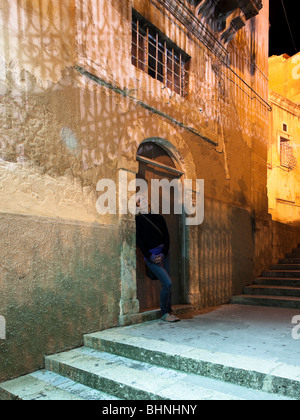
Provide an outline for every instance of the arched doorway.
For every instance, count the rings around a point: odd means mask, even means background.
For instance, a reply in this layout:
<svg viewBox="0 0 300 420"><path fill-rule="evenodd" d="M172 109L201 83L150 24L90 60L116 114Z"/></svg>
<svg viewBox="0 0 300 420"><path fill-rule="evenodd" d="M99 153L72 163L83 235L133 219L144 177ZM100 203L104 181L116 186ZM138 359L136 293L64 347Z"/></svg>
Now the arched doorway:
<svg viewBox="0 0 300 420"><path fill-rule="evenodd" d="M139 163L139 170L136 178L146 180L148 184L149 201L151 204L151 180L155 179L160 180L165 179L169 181L176 179L181 179L184 174L180 169L178 162L172 153L160 142L159 144L154 140L146 140L139 147L137 153L137 160ZM163 214L167 224L170 236L170 261L171 277L173 282L172 295L172 301L173 305L180 304L185 304L185 290L183 270L182 251L183 230L182 227L182 215L178 214L174 214L174 192L172 187L170 190L170 214ZM143 256L141 252L137 249L137 297L139 301L141 311L159 308L159 299L161 287L160 282L151 280L145 275L145 265ZM160 214L162 214L162 210L161 206L162 200L160 200ZM160 187L160 195L165 193Z"/></svg>

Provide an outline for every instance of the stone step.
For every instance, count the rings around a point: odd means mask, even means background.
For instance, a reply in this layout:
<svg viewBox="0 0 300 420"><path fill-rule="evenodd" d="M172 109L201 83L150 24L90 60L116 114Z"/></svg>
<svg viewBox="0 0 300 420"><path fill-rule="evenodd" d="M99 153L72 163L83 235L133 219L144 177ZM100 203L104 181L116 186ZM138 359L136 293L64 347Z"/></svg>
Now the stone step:
<svg viewBox="0 0 300 420"><path fill-rule="evenodd" d="M292 249L294 250L290 253L287 253L286 256L288 258L300 258L300 249L296 248L297 249Z"/></svg>
<svg viewBox="0 0 300 420"><path fill-rule="evenodd" d="M67 371L69 375L76 376L78 380L91 383L95 386L110 390L129 399L195 400L290 400L295 398L286 397L233 384L191 373L187 373L169 368L165 368L144 362L86 348L82 348L74 351L52 356L48 360L48 364L57 369ZM46 369L0 385L0 400L18 399L25 400L118 400L118 398L79 383Z"/></svg>
<svg viewBox="0 0 300 420"><path fill-rule="evenodd" d="M279 264L300 264L300 257L298 258L293 258L289 257L291 258L284 258L279 260Z"/></svg>
<svg viewBox="0 0 300 420"><path fill-rule="evenodd" d="M300 280L300 270L282 270L276 269L278 270L269 270L265 271L262 273L262 277L271 277L290 278L299 278Z"/></svg>
<svg viewBox="0 0 300 420"><path fill-rule="evenodd" d="M271 285L250 285L252 286L248 286L244 287L243 292L247 295L257 295L278 296L282 296L299 297L300 299L300 287L279 286Z"/></svg>
<svg viewBox="0 0 300 420"><path fill-rule="evenodd" d="M49 370L57 372L74 380L99 390L104 389L109 393L125 400L238 400L243 399L238 395L234 395L224 392L221 384L209 386L199 376L180 372L173 369L168 369L147 363L84 347L82 348L51 356L46 358L46 366Z"/></svg>
<svg viewBox="0 0 300 420"><path fill-rule="evenodd" d="M263 306L275 307L286 308L300 309L300 298L294 297L279 296L253 295L249 295L243 294L245 295L235 296L231 299L231 303L234 304L250 305Z"/></svg>
<svg viewBox="0 0 300 420"><path fill-rule="evenodd" d="M120 328L84 336L85 347L46 357L45 361L46 369L0 385L0 400L18 399L23 400L190 400L283 400L300 399L299 393L300 381L300 367L288 365L279 360L261 360L254 357L224 353L173 343L120 333Z"/></svg>
<svg viewBox="0 0 300 420"><path fill-rule="evenodd" d="M73 381L67 378L49 371L43 370L28 375L0 384L0 400L53 400L114 400L119 399L102 392Z"/></svg>
<svg viewBox="0 0 300 420"><path fill-rule="evenodd" d="M294 278L289 278L271 277L259 277L255 279L254 283L257 285L267 285L280 286L280 285L288 287L288 286L293 287L300 287L300 279Z"/></svg>
<svg viewBox="0 0 300 420"><path fill-rule="evenodd" d="M221 381L201 376L197 374L175 370L173 366L167 368L162 366L150 363L148 358L144 361L84 347L73 351L47 357L46 362L48 369L54 370L79 382L87 384L97 389L102 389L125 400L238 400L255 399L279 399L279 397L265 392L257 392L242 386L231 384L225 384ZM134 353L138 352L143 353L143 348L134 348ZM162 342L154 344L156 349L158 344L162 348ZM120 343L121 347L125 347Z"/></svg>
<svg viewBox="0 0 300 420"><path fill-rule="evenodd" d="M218 384L222 388L216 388L227 395L232 396L232 391L226 391L229 386L235 386L239 396L243 399L247 399L248 392L252 391L255 399L265 396L266 399L275 398L279 396L294 399L300 399L299 391L300 387L300 367L287 365L276 360L261 360L243 355L235 355L186 346L180 343L176 345L158 340L150 339L138 336L130 336L114 330L109 330L93 334L89 334L84 337L85 345L98 351L109 353L134 360L138 362L146 363L177 372L188 374L188 379L191 375L199 380L198 386L208 380L212 383ZM194 395L188 391L186 397L192 399ZM180 390L178 395L181 400L185 394Z"/></svg>
<svg viewBox="0 0 300 420"><path fill-rule="evenodd" d="M271 265L270 269L273 270L281 270L279 271L285 270L290 271L288 270L300 271L300 264L284 263L286 264L275 264Z"/></svg>

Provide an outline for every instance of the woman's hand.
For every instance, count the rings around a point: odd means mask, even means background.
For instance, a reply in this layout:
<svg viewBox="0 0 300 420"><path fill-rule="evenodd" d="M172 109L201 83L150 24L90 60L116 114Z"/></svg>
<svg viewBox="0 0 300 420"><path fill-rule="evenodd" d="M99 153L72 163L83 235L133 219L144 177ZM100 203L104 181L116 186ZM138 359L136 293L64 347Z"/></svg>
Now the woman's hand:
<svg viewBox="0 0 300 420"><path fill-rule="evenodd" d="M152 254L150 258L150 260L151 262L156 264L160 264L162 263L164 258L163 254L156 255Z"/></svg>

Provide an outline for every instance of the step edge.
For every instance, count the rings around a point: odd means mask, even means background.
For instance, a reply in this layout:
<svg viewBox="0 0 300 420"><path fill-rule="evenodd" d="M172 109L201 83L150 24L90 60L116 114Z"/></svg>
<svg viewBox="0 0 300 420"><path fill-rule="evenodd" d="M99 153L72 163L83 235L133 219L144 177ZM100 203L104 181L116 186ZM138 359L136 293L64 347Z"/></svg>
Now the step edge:
<svg viewBox="0 0 300 420"><path fill-rule="evenodd" d="M276 300L291 301L300 302L300 297L285 296L281 296L259 295L255 295L243 294L241 295L233 296L232 299L235 298L239 298L243 297L250 298L258 298L270 300Z"/></svg>
<svg viewBox="0 0 300 420"><path fill-rule="evenodd" d="M96 373L89 370L85 370L75 365L70 365L62 360L57 361L61 367L67 366L69 368L71 367L72 371L68 373L68 377L79 375L83 371L94 378L84 382L87 383L92 381L97 390L99 385L100 384L96 384L95 375L106 384L114 384L118 388L114 388L113 395L127 399L138 398L154 400L171 400L170 396L171 394L169 389L173 389L178 386L186 388L191 386L192 392L198 393L199 398L206 395L205 399L212 396L216 399L240 400L241 398L208 388L203 387L197 384L190 384L180 379L176 378L172 379L168 378L161 380L160 378L161 383L157 385L157 389L153 390L150 390L148 382L145 388L144 383L130 383L123 378L122 374L114 379L114 369L112 368L105 369L100 373ZM141 372L144 378L146 374L149 378L157 381L158 375L147 372L143 372L117 364L115 367L121 370L134 373ZM50 360L57 359L56 355L47 357L48 362ZM104 376L111 371L112 371L112 375ZM55 366L55 371L59 366ZM48 369L51 368L48 364ZM133 377L137 380L136 376Z"/></svg>
<svg viewBox="0 0 300 420"><path fill-rule="evenodd" d="M236 366L237 355L231 355L218 353L220 363L216 363L216 357L217 353L213 353L202 349L191 349L187 352L176 356L161 353L157 355L157 350L146 349L144 347L138 356L130 356L134 359L144 361L146 356L148 361L152 358L151 363L161 366L167 367L171 364L174 369L189 373L195 373L199 375L232 383L248 388L269 392L273 392L282 395L294 398L299 398L299 393L295 391L289 391L289 386L299 389L300 381L300 368L299 371L299 377L285 377L281 375L275 375L274 372L283 364L273 365L266 371L257 371L257 359L251 359L252 363L251 369L249 369L249 358L244 358L244 365ZM276 388L276 381L286 383L287 390L281 392L279 386L277 392L265 390L263 383L260 387L255 385L260 382L257 378L258 376L262 382L271 378L272 386ZM228 381L228 376L220 374L220 369L230 371L235 377ZM224 356L231 357L232 365L222 363L221 360L224 360ZM187 367L187 363L192 363L193 366L197 366L197 371L191 371ZM203 351L210 354L210 358L203 360ZM116 345L118 345L118 340L115 340L115 347L112 353L116 354ZM240 376L241 371L246 372L246 379ZM117 349L117 354L125 356L122 350ZM261 366L266 366L266 360L261 360ZM129 342L120 344L130 346ZM103 340L112 343L107 338ZM105 344L105 351L109 351ZM103 341L101 346L103 347ZM166 358L171 360L165 360Z"/></svg>
<svg viewBox="0 0 300 420"><path fill-rule="evenodd" d="M8 400L10 395L12 400L20 400L24 401L29 400L51 400L48 398L52 396L53 400L58 397L54 398L55 395L60 395L60 400L83 400L83 398L77 397L73 394L34 377L32 374L29 374L0 384L0 399L5 397L5 393ZM30 386L34 386L34 388L39 388L30 392L29 390ZM47 395L43 395L43 393L50 393ZM24 390L22 389L24 386Z"/></svg>

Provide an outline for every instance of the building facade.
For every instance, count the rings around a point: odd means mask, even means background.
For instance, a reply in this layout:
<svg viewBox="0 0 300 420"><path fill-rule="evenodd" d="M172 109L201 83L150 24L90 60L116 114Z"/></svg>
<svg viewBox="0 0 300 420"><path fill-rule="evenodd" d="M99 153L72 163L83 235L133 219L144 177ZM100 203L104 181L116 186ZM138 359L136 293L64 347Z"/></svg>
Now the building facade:
<svg viewBox="0 0 300 420"><path fill-rule="evenodd" d="M300 52L292 57L285 54L281 56L274 56L269 58L269 83L270 89L269 96L269 100L272 106L272 112L270 115L270 129L268 162L268 181L269 211L272 215L273 220L297 226L300 226L300 186L299 182L300 178L300 84Z"/></svg>
<svg viewBox="0 0 300 420"><path fill-rule="evenodd" d="M270 108L268 101L268 0L195 1L163 0L26 0L1 0L0 71L1 118L0 131L0 276L0 315L6 320L6 339L1 341L0 381L38 369L43 365L43 356L81 345L83 333L141 321L141 312L156 305L154 286L144 275L135 243L135 219L122 200L135 194L135 179L191 180L190 197L197 201L196 180L204 180L204 222L193 223L193 216L185 214L167 217L173 245L171 252L175 294L173 303L201 308L227 303L232 295L238 294L272 259L273 224L268 212L267 179L268 127ZM101 180L110 180L115 187L117 211L101 215L99 200L105 192Z"/></svg>

